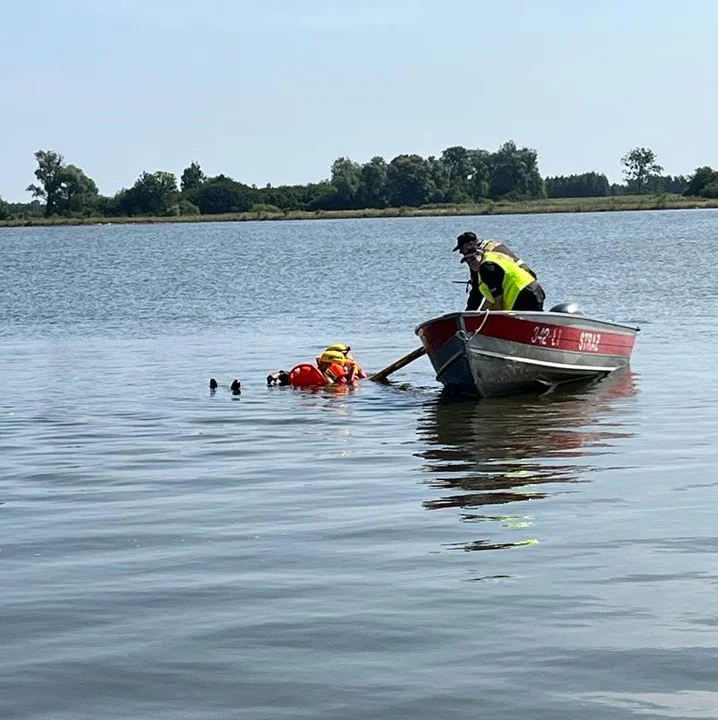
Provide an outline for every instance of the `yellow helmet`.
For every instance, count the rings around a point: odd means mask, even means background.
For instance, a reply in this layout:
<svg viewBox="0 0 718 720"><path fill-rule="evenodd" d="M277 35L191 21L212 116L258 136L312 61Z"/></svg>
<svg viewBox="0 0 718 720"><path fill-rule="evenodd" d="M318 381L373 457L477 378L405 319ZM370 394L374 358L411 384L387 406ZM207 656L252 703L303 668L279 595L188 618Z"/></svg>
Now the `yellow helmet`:
<svg viewBox="0 0 718 720"><path fill-rule="evenodd" d="M336 363L342 365L346 364L347 360L346 356L341 351L328 349L323 352L319 358L319 362L329 364Z"/></svg>
<svg viewBox="0 0 718 720"><path fill-rule="evenodd" d="M328 346L325 352L330 352L334 351L339 352L346 356L350 352L351 348L343 343L338 343Z"/></svg>

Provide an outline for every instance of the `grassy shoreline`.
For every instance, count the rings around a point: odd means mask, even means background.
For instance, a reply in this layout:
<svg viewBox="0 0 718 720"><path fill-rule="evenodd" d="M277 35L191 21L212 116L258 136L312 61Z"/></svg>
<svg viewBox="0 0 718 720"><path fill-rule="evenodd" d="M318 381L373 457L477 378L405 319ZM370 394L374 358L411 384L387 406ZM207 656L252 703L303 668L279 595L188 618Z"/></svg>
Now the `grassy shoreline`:
<svg viewBox="0 0 718 720"><path fill-rule="evenodd" d="M718 208L718 199L690 198L679 195L649 195L585 198L564 198L509 202L491 202L467 205L436 205L420 207L330 211L289 211L280 213L262 212L251 212L215 215L198 215L155 217L85 217L18 218L0 221L0 227L14 227L72 225L133 224L214 222L276 221L291 220L453 216L594 212L710 208Z"/></svg>

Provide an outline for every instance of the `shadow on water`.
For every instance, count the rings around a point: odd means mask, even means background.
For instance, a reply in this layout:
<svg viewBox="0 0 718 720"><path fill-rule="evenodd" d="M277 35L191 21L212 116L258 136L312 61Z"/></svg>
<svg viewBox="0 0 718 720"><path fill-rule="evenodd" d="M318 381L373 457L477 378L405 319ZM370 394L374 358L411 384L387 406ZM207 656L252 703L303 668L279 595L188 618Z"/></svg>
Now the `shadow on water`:
<svg viewBox="0 0 718 720"><path fill-rule="evenodd" d="M427 403L418 423L417 434L427 447L417 455L425 460L425 469L431 476L425 483L433 490L443 491L440 496L423 502L427 510L457 509L463 522L495 521L508 529L525 528L532 524L524 509L514 514L492 511L491 508L521 505L548 497L552 485L586 482L588 474L597 468L590 457L610 453L617 442L634 434L624 425L625 418L619 407L637 394L635 374L625 369L598 383L573 385L543 396L520 396L490 400L463 399L442 393ZM533 539L510 542L492 542L485 538L473 542L452 545L455 549L474 550L500 549L535 543Z"/></svg>

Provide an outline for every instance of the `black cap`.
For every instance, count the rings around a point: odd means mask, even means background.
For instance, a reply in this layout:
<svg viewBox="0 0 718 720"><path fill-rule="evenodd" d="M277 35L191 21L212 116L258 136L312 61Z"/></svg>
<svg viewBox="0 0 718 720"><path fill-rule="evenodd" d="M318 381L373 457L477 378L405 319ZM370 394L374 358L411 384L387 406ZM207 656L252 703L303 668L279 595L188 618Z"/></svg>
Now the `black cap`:
<svg viewBox="0 0 718 720"><path fill-rule="evenodd" d="M459 250L461 246L467 243L472 242L478 242L478 237L474 232L468 231L461 234L457 237L457 243L453 250L454 251Z"/></svg>

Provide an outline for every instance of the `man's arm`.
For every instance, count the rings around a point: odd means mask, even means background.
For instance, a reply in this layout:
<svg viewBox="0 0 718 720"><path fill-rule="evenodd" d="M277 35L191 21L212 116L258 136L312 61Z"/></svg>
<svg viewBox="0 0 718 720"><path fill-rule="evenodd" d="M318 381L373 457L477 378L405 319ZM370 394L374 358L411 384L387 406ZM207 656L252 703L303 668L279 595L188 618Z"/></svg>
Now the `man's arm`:
<svg viewBox="0 0 718 720"><path fill-rule="evenodd" d="M477 286L473 286L467 300L466 311L471 311L476 310L480 307L482 302L484 299L483 295L480 291L477 284Z"/></svg>
<svg viewBox="0 0 718 720"><path fill-rule="evenodd" d="M470 293L467 300L466 311L473 311L482 309L487 310L495 309L493 302L488 300L483 294L480 289L480 279L477 271L471 270L470 275Z"/></svg>

